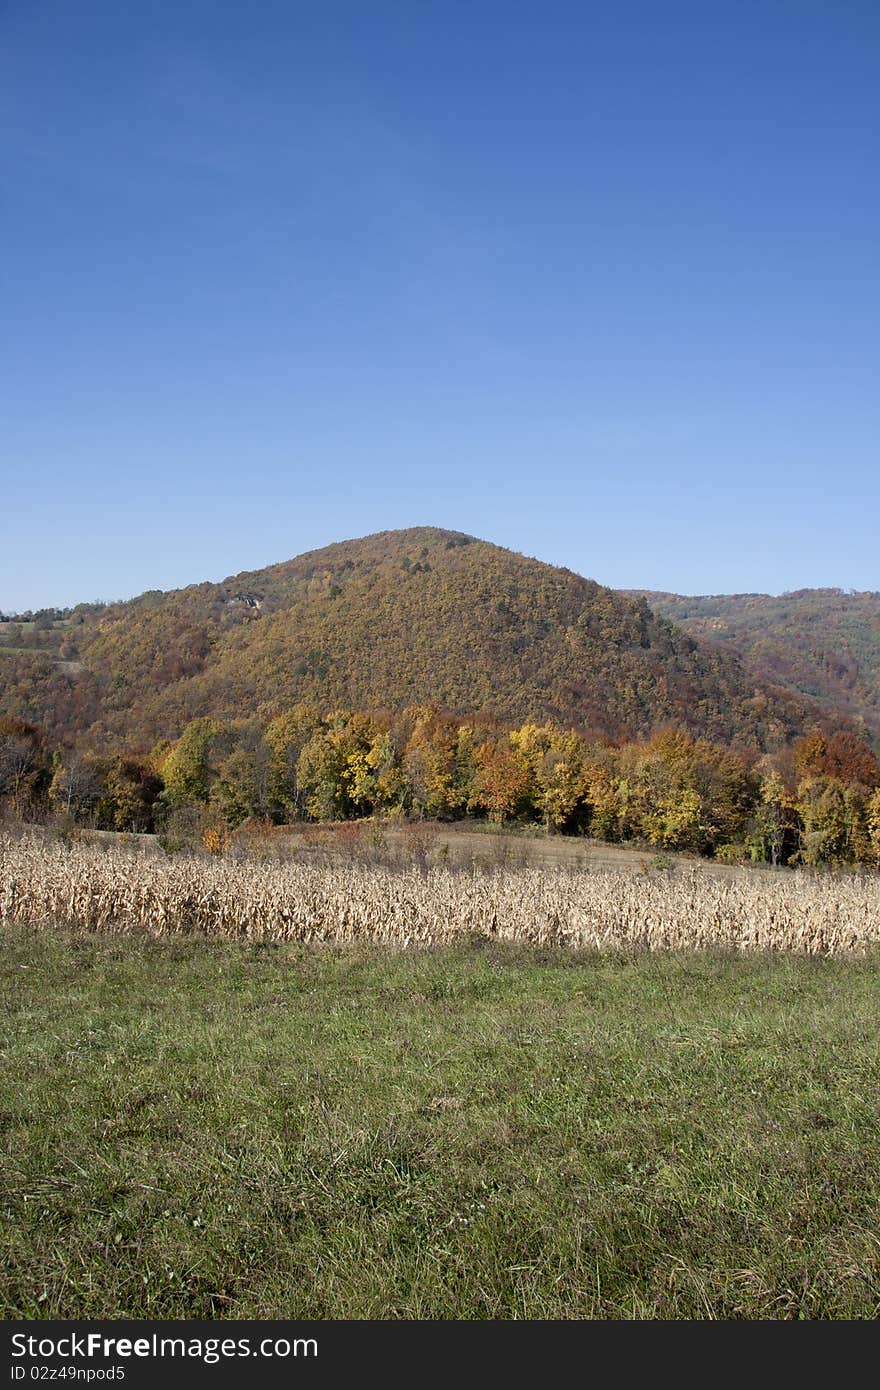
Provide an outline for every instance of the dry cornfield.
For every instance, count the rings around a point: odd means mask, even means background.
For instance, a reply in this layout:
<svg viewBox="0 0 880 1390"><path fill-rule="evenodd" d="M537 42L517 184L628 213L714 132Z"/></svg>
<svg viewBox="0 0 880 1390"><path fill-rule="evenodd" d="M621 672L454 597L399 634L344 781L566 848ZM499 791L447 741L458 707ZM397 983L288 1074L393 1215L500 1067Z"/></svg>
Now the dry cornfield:
<svg viewBox="0 0 880 1390"><path fill-rule="evenodd" d="M374 942L400 946L446 944L473 934L533 944L597 948L788 950L820 955L862 953L880 942L880 878L736 870L713 876L694 868L675 875L523 868L478 874L439 868L399 871L354 863L337 866L180 857L147 857L123 848L29 837L0 839L0 922L72 924L93 931L163 935L197 933L257 941Z"/></svg>

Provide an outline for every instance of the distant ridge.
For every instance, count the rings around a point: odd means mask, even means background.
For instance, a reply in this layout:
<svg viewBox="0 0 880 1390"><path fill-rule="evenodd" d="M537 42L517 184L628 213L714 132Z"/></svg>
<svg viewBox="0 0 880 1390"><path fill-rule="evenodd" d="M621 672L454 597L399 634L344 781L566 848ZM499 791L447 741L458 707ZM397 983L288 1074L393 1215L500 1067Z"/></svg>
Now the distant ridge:
<svg viewBox="0 0 880 1390"><path fill-rule="evenodd" d="M875 742L880 742L880 592L825 588L796 590L777 596L750 594L691 597L648 591L625 591L632 597L644 597L654 610L675 622L698 640L715 642L719 648L739 655L757 682L774 684L815 702L827 718L849 719Z"/></svg>

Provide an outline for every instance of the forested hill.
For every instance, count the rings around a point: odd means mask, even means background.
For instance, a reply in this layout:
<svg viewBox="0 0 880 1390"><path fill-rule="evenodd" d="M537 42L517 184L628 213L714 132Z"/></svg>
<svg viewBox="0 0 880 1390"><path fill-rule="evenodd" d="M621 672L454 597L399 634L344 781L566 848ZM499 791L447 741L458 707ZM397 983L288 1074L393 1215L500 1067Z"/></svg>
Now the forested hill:
<svg viewBox="0 0 880 1390"><path fill-rule="evenodd" d="M6 649L0 657L0 710L39 725L51 735L96 744L105 739L145 747L162 737L175 737L195 716L268 716L303 700L320 708L395 709L429 701L450 712L515 721L548 719L610 738L633 738L672 720L714 740L771 748L802 729L812 716L808 701L784 691L759 688L734 654L698 641L652 611L646 603L574 574L459 533L416 527L335 544L265 569L166 593L153 590L129 602L75 610L40 634L4 623Z"/></svg>
<svg viewBox="0 0 880 1390"><path fill-rule="evenodd" d="M666 616L699 640L710 640L742 656L757 682L778 684L816 701L828 715L849 717L876 741L880 739L880 592L845 592L836 588L793 591L780 596L749 594L706 597L685 597L667 593L631 591L631 597L644 597L654 610Z"/></svg>

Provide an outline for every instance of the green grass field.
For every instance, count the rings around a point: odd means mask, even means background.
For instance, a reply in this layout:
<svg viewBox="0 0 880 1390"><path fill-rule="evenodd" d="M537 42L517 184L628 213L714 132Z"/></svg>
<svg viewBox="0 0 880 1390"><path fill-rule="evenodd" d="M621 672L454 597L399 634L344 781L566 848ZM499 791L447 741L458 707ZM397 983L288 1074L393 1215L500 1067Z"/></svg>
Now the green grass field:
<svg viewBox="0 0 880 1390"><path fill-rule="evenodd" d="M485 944L419 953L128 937L92 938L43 929L6 931L3 938L2 1218L0 1313L7 1317L580 1318L874 1318L880 1312L880 962L710 955L580 956Z"/></svg>

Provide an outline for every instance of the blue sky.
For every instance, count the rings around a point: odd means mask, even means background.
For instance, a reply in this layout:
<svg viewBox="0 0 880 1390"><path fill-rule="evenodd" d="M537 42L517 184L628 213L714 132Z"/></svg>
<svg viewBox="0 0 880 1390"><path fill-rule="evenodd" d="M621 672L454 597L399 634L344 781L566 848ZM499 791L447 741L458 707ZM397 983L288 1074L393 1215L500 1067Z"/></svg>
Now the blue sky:
<svg viewBox="0 0 880 1390"><path fill-rule="evenodd" d="M144 4L0 0L0 394L0 609L116 597L225 576L340 539L402 525L433 524L467 531L615 585L705 593L828 585L880 589L880 178L880 9L875 0L642 0L524 3L469 0L387 3L161 0Z"/></svg>

